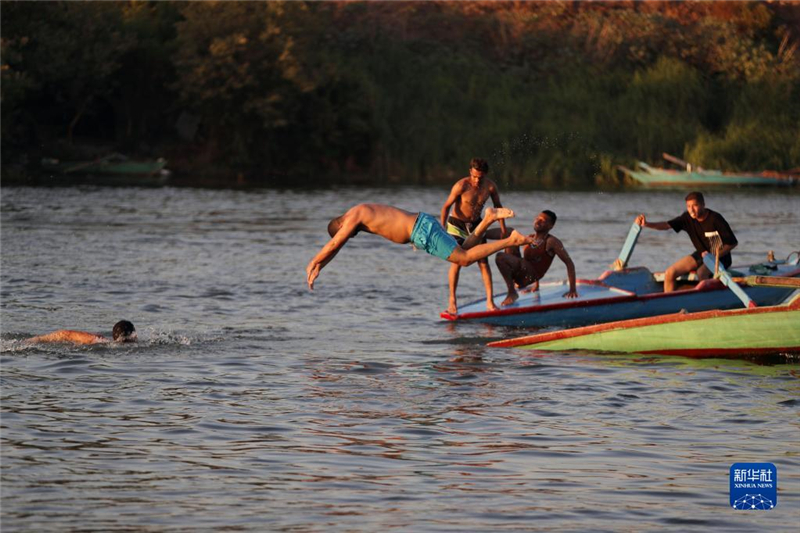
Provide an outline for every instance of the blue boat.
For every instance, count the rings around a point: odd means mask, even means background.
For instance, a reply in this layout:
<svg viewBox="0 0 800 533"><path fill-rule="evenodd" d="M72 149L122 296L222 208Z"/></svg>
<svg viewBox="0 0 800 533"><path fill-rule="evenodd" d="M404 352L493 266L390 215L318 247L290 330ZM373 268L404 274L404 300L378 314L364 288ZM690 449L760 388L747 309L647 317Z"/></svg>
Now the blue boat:
<svg viewBox="0 0 800 533"><path fill-rule="evenodd" d="M565 299L562 295L569 289L566 281L542 283L538 292L522 294L514 304L488 312L484 300L471 303L462 307L458 315L441 314L445 320L470 321L506 326L535 327L572 327L683 312L694 312L742 307L742 301L718 279L699 280L693 275L677 279L676 292L663 293L663 273L655 275L643 266L606 271L596 280L577 280L578 299ZM794 277L800 276L799 254L794 253L784 261L768 261L762 264L736 268L731 270L762 275ZM759 306L776 305L786 299L794 289L778 287L753 286L743 288L747 295Z"/></svg>

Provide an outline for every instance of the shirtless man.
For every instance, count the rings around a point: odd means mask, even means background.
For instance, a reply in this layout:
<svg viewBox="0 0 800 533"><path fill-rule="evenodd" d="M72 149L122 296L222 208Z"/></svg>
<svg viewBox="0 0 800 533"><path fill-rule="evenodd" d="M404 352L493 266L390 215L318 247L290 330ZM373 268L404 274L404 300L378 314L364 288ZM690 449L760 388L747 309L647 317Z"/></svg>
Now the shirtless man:
<svg viewBox="0 0 800 533"><path fill-rule="evenodd" d="M107 338L99 335L81 331L67 330L59 330L48 334L34 337L27 339L27 342L41 343L48 342L68 342L81 345L95 344L112 342ZM135 328L131 322L123 320L118 322L113 326L112 335L113 342L134 342L138 339Z"/></svg>
<svg viewBox="0 0 800 533"><path fill-rule="evenodd" d="M501 208L499 194L495 182L485 177L489 169L487 161L479 158L473 158L470 163L470 175L461 179L453 186L441 212L441 223L460 245L475 231L481 220L481 213L486 202L491 197L494 207ZM452 263L449 272L449 304L446 312L452 315L457 315L457 303L456 292L461 266ZM494 310L492 276L488 261L484 258L478 261L487 296L487 310ZM501 218L499 228L487 231L482 242L487 238L500 239L509 234L504 222ZM448 217L452 205L453 213Z"/></svg>
<svg viewBox="0 0 800 533"><path fill-rule="evenodd" d="M556 255L563 261L567 268L569 284L569 291L563 294L563 298L575 298L579 295L576 290L576 277L574 264L560 240L549 233L557 220L556 214L548 209L540 213L534 221L533 225L535 233L531 236L533 240L525 248L521 257L517 248L515 253L499 253L496 258L496 263L508 287L507 297L501 302L501 306L512 305L519 297L515 285L521 288L529 286L524 292L533 292L539 289L539 281L545 274L551 265L553 259Z"/></svg>
<svg viewBox="0 0 800 533"><path fill-rule="evenodd" d="M390 241L401 244L411 243L417 248L425 250L429 254L462 266L467 266L509 246L517 246L529 242L530 238L526 237L515 231L507 238L493 243L479 244L482 237L488 227L496 221L515 216L512 210L503 208L496 209L488 208L484 219L462 246L458 245L453 237L445 232L444 228L431 215L424 213L412 213L392 206L377 204L360 204L351 208L342 216L332 219L328 225L328 232L332 238L308 264L306 270L309 289L313 290L314 282L321 270L330 262L349 239L361 231L378 235Z"/></svg>
<svg viewBox="0 0 800 533"><path fill-rule="evenodd" d="M711 240L717 238L722 242L719 252L720 262L725 268L729 268L732 262L731 250L737 246L738 242L728 223L720 214L705 207L704 198L701 192L692 192L685 197L686 211L681 215L668 221L660 222L647 222L645 215L641 214L636 218L635 222L644 228L663 230L673 229L676 233L682 230L687 232L695 248L695 252L680 259L673 264L665 271L664 282L664 293L670 292L674 290L676 278L695 270L699 279L708 279L713 274L703 265L702 257L709 253L715 253L715 243Z"/></svg>

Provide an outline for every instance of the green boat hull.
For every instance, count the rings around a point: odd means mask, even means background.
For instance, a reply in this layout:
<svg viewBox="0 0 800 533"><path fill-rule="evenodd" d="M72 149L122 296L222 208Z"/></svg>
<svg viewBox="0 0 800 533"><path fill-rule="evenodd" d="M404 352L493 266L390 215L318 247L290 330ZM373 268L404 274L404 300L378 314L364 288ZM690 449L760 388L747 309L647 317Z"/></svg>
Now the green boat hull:
<svg viewBox="0 0 800 533"><path fill-rule="evenodd" d="M746 355L780 353L800 353L800 296L796 296L790 304L768 307L670 315L624 321L546 333L492 343L492 347L514 347L550 351L568 351L581 350L605 352L680 355L692 357L725 357Z"/></svg>
<svg viewBox="0 0 800 533"><path fill-rule="evenodd" d="M790 186L800 183L800 179L794 175L768 171L757 173L746 173L740 174L709 170L695 171L676 171L652 167L639 163L644 170L631 170L620 166L620 169L640 184L649 187L697 187L720 186L748 187L757 186Z"/></svg>
<svg viewBox="0 0 800 533"><path fill-rule="evenodd" d="M147 176L157 174L165 167L166 161L162 159L151 161L85 162L74 161L51 163L42 163L43 170L58 174L84 174L118 176Z"/></svg>

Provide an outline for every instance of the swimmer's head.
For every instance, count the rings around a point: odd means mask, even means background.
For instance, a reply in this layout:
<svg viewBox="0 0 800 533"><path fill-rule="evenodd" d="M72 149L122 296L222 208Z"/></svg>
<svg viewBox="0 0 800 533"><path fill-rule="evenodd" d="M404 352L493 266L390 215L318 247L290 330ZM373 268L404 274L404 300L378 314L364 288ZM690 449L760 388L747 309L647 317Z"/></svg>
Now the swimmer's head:
<svg viewBox="0 0 800 533"><path fill-rule="evenodd" d="M137 339L137 334L134 326L130 321L123 320L116 323L113 328L112 335L114 341L121 342L135 342Z"/></svg>

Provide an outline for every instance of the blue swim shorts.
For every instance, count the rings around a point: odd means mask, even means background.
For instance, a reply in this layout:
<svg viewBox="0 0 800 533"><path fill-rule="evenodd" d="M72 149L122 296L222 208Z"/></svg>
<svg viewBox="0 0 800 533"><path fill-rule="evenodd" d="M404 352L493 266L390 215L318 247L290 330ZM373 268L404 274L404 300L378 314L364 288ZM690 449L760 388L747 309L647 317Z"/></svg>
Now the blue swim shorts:
<svg viewBox="0 0 800 533"><path fill-rule="evenodd" d="M421 249L432 255L445 260L450 256L457 245L457 243L453 236L449 235L433 216L425 213L419 213L413 228L411 235L411 242L416 248Z"/></svg>

